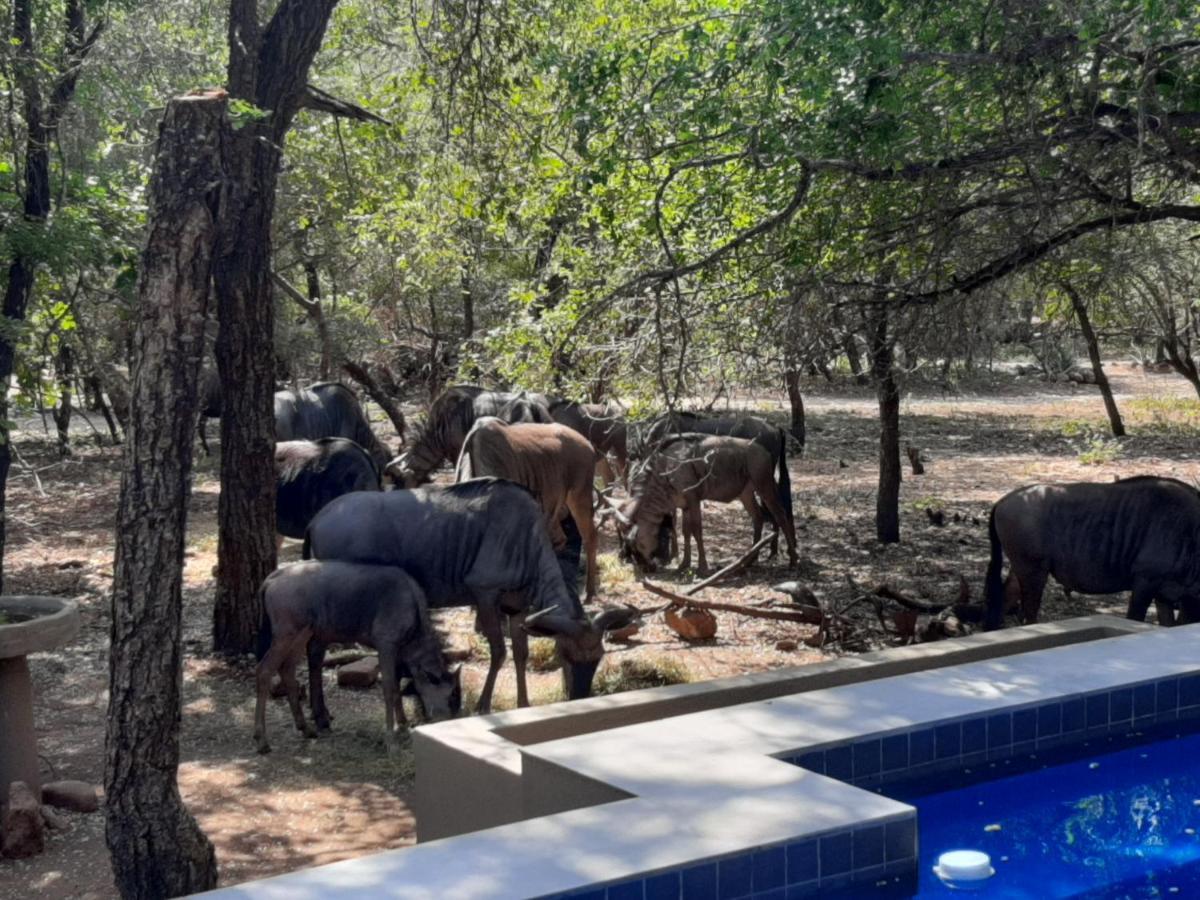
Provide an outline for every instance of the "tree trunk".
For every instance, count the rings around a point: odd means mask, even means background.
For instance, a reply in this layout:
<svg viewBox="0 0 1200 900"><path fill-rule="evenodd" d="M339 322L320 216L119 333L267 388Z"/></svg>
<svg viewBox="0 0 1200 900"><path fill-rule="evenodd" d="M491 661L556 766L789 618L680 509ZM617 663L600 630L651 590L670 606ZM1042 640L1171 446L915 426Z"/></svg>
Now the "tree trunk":
<svg viewBox="0 0 1200 900"><path fill-rule="evenodd" d="M789 401L791 416L790 431L803 453L806 441L806 423L804 403L799 384L800 380L799 369L793 365L784 370L785 385Z"/></svg>
<svg viewBox="0 0 1200 900"><path fill-rule="evenodd" d="M331 336L323 308L319 274L315 262L306 259L303 265L305 274L308 299L311 305L306 308L317 329L320 351L320 381L328 381L333 377L335 353L333 349Z"/></svg>
<svg viewBox="0 0 1200 900"><path fill-rule="evenodd" d="M899 411L900 399L893 359L894 345L888 334L888 317L886 308L881 306L873 312L874 321L871 345L871 371L876 384L880 416L879 472L876 517L877 539L883 543L898 543L900 539L899 516L899 495L902 476L901 464Z"/></svg>
<svg viewBox="0 0 1200 900"><path fill-rule="evenodd" d="M101 413L104 418L112 439L113 445L117 447L121 442L121 437L119 429L109 405L104 396L103 386L99 378L94 375L90 375L85 378L85 387L91 392L93 404Z"/></svg>
<svg viewBox="0 0 1200 900"><path fill-rule="evenodd" d="M403 413L395 402L370 374L366 365L357 364L346 360L342 365L343 370L353 379L361 385L374 402L382 408L392 423L402 443L405 441L406 421Z"/></svg>
<svg viewBox="0 0 1200 900"><path fill-rule="evenodd" d="M1092 370L1103 399L1113 435L1120 438L1126 434L1122 419L1106 375L1103 369L1098 340L1090 319L1086 306L1078 292L1072 285L1063 283L1063 287L1071 301L1086 343Z"/></svg>
<svg viewBox="0 0 1200 900"><path fill-rule="evenodd" d="M463 327L462 334L464 340L468 340L473 336L475 329L474 290L471 274L465 266L461 276L460 289L460 294L462 302Z"/></svg>
<svg viewBox="0 0 1200 900"><path fill-rule="evenodd" d="M70 456L70 426L72 415L72 385L74 377L74 368L73 355L69 344L64 341L60 344L57 355L55 368L59 387L59 403L54 412L54 419L56 426L59 456Z"/></svg>
<svg viewBox="0 0 1200 900"><path fill-rule="evenodd" d="M106 837L118 889L124 898L165 898L215 888L217 873L214 849L184 805L177 786L182 688L182 583L187 509L207 307L220 194L213 187L223 181L221 151L226 105L223 92L171 100L161 126L150 193L149 233L139 268L137 344L132 383L133 401L117 520L110 653L110 693L105 753Z"/></svg>
<svg viewBox="0 0 1200 900"><path fill-rule="evenodd" d="M276 564L275 532L273 286L270 249L277 180L287 131L307 95L307 75L337 0L280 0L266 26L258 21L258 0L230 0L228 86L230 96L249 103L265 114L229 131L225 147L226 182L220 221L220 255L214 267L219 326L215 348L223 398L221 488L218 510L218 565L214 620L214 650L236 654L252 652L262 614L258 588Z"/></svg>

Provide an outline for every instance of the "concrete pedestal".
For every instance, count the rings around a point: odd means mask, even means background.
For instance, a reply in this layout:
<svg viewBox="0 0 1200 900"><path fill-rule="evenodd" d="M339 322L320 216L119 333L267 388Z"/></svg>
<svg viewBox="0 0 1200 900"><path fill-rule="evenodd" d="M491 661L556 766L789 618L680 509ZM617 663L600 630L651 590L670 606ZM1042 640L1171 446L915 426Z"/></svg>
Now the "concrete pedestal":
<svg viewBox="0 0 1200 900"><path fill-rule="evenodd" d="M0 659L0 806L7 801L9 785L14 781L25 781L35 796L40 796L39 766L33 725L32 688L26 656Z"/></svg>

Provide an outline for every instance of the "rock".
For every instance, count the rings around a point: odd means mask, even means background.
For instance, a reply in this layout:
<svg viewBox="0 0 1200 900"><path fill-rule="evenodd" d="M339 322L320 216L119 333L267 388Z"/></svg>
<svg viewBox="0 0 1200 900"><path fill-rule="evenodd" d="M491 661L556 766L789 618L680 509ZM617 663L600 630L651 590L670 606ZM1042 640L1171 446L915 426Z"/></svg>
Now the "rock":
<svg viewBox="0 0 1200 900"><path fill-rule="evenodd" d="M782 652L788 652L795 651L798 647L798 643L796 640L786 639L778 641L775 645L775 649Z"/></svg>
<svg viewBox="0 0 1200 900"><path fill-rule="evenodd" d="M665 612L664 617L666 624L682 638L687 641L699 641L711 639L717 633L717 621L715 616L707 610L694 607L688 607L681 610L669 609Z"/></svg>
<svg viewBox="0 0 1200 900"><path fill-rule="evenodd" d="M48 806L42 806L40 812L45 825L51 829L61 831L69 828L69 822L63 817L54 811Z"/></svg>
<svg viewBox="0 0 1200 900"><path fill-rule="evenodd" d="M83 813L95 812L99 807L99 793L96 787L84 781L65 780L44 784L42 788L42 802L55 807Z"/></svg>
<svg viewBox="0 0 1200 900"><path fill-rule="evenodd" d="M351 688L368 688L373 687L380 675L378 656L369 656L339 668L337 672L337 682L340 687Z"/></svg>
<svg viewBox="0 0 1200 900"><path fill-rule="evenodd" d="M8 802L0 815L0 856L11 858L25 858L41 853L45 845L45 829L37 798L24 782L16 781L10 784Z"/></svg>

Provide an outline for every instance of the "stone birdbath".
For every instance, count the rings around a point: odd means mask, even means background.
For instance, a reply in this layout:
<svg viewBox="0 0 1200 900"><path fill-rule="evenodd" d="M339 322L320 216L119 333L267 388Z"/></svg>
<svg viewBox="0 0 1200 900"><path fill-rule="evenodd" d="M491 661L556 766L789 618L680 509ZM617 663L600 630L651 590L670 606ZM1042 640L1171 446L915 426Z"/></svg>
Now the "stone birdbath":
<svg viewBox="0 0 1200 900"><path fill-rule="evenodd" d="M0 805L7 800L9 785L16 780L26 782L36 798L40 793L39 765L33 723L32 686L27 659L28 654L54 648L73 638L79 630L80 622L77 605L71 601L52 596L0 596Z"/></svg>

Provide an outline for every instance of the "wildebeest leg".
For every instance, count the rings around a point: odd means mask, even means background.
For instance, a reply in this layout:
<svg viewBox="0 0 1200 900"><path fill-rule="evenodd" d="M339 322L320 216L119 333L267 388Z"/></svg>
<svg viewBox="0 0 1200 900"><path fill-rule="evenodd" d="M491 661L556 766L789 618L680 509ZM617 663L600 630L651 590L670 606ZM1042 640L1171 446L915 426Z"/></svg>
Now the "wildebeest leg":
<svg viewBox="0 0 1200 900"><path fill-rule="evenodd" d="M394 754L398 748L395 730L396 722L396 710L400 709L400 719L404 720L403 708L396 674L397 654L396 647L387 642L382 642L378 648L382 682L382 690L385 709L385 744L389 754Z"/></svg>
<svg viewBox="0 0 1200 900"><path fill-rule="evenodd" d="M489 669L477 705L477 713L482 714L490 713L492 694L498 672L504 661L506 652L502 628L499 615L499 599L496 593L477 597L477 627L488 641L490 653Z"/></svg>
<svg viewBox="0 0 1200 900"><path fill-rule="evenodd" d="M324 644L310 639L307 651L308 667L309 671L310 703L316 725L319 730L329 730L332 717L326 706L323 689L323 665L326 648Z"/></svg>
<svg viewBox="0 0 1200 900"><path fill-rule="evenodd" d="M752 522L753 536L752 544L757 544L762 535L764 518L755 497L754 487L748 483L746 488L739 497L740 500ZM757 562L757 552L754 559L750 562Z"/></svg>
<svg viewBox="0 0 1200 900"><path fill-rule="evenodd" d="M256 677L256 701L254 739L259 753L269 753L271 749L266 734L265 710L273 676L279 671L291 648L291 635L281 634L276 630L272 644L257 666Z"/></svg>
<svg viewBox="0 0 1200 900"><path fill-rule="evenodd" d="M198 434L205 457L212 455L206 438L206 416L201 412L197 426Z"/></svg>
<svg viewBox="0 0 1200 900"><path fill-rule="evenodd" d="M699 499L690 498L683 512L685 543L685 569L690 561L690 552L689 533L694 536L697 548L698 560L698 574L705 575L708 570L702 535L702 524L701 503Z"/></svg>
<svg viewBox="0 0 1200 900"><path fill-rule="evenodd" d="M1157 586L1140 578L1135 580L1129 604L1127 610L1127 618L1136 621L1145 621L1149 606L1157 590Z"/></svg>
<svg viewBox="0 0 1200 900"><path fill-rule="evenodd" d="M509 615L509 633L511 638L513 659L516 676L517 706L521 708L528 707L529 703L527 692L526 671L529 648L528 641L528 635L523 626L526 613L522 612Z"/></svg>
<svg viewBox="0 0 1200 900"><path fill-rule="evenodd" d="M1028 571L1022 571L1018 577L1020 588L1022 624L1033 624L1037 622L1042 597L1048 575L1044 569L1039 568Z"/></svg>
<svg viewBox="0 0 1200 900"><path fill-rule="evenodd" d="M305 651L311 631L306 629L291 642L287 655L280 670L280 675L287 692L287 700L297 729L308 738L317 738L317 729L305 719L301 705L299 684L296 677L296 667Z"/></svg>
<svg viewBox="0 0 1200 900"><path fill-rule="evenodd" d="M1160 626L1171 627L1177 624L1176 613L1174 608L1171 603L1163 600L1155 600L1157 622Z"/></svg>
<svg viewBox="0 0 1200 900"><path fill-rule="evenodd" d="M764 490L759 492L763 503L767 512L774 521L776 530L776 539L781 528L788 545L789 561L791 566L796 566L798 562L797 546L794 523L780 504L774 489L774 482L770 486L764 485Z"/></svg>
<svg viewBox="0 0 1200 900"><path fill-rule="evenodd" d="M1186 596L1181 598L1179 615L1177 621L1180 625L1192 624L1200 621L1200 598Z"/></svg>
<svg viewBox="0 0 1200 900"><path fill-rule="evenodd" d="M591 490L589 486L585 491L569 494L566 499L567 507L581 536L586 558L586 584L585 603L595 599L597 592L597 549L598 537L593 515Z"/></svg>
<svg viewBox="0 0 1200 900"><path fill-rule="evenodd" d="M597 459L596 466L597 474L599 474L606 488L616 481L616 475L612 466L606 456L601 456Z"/></svg>

